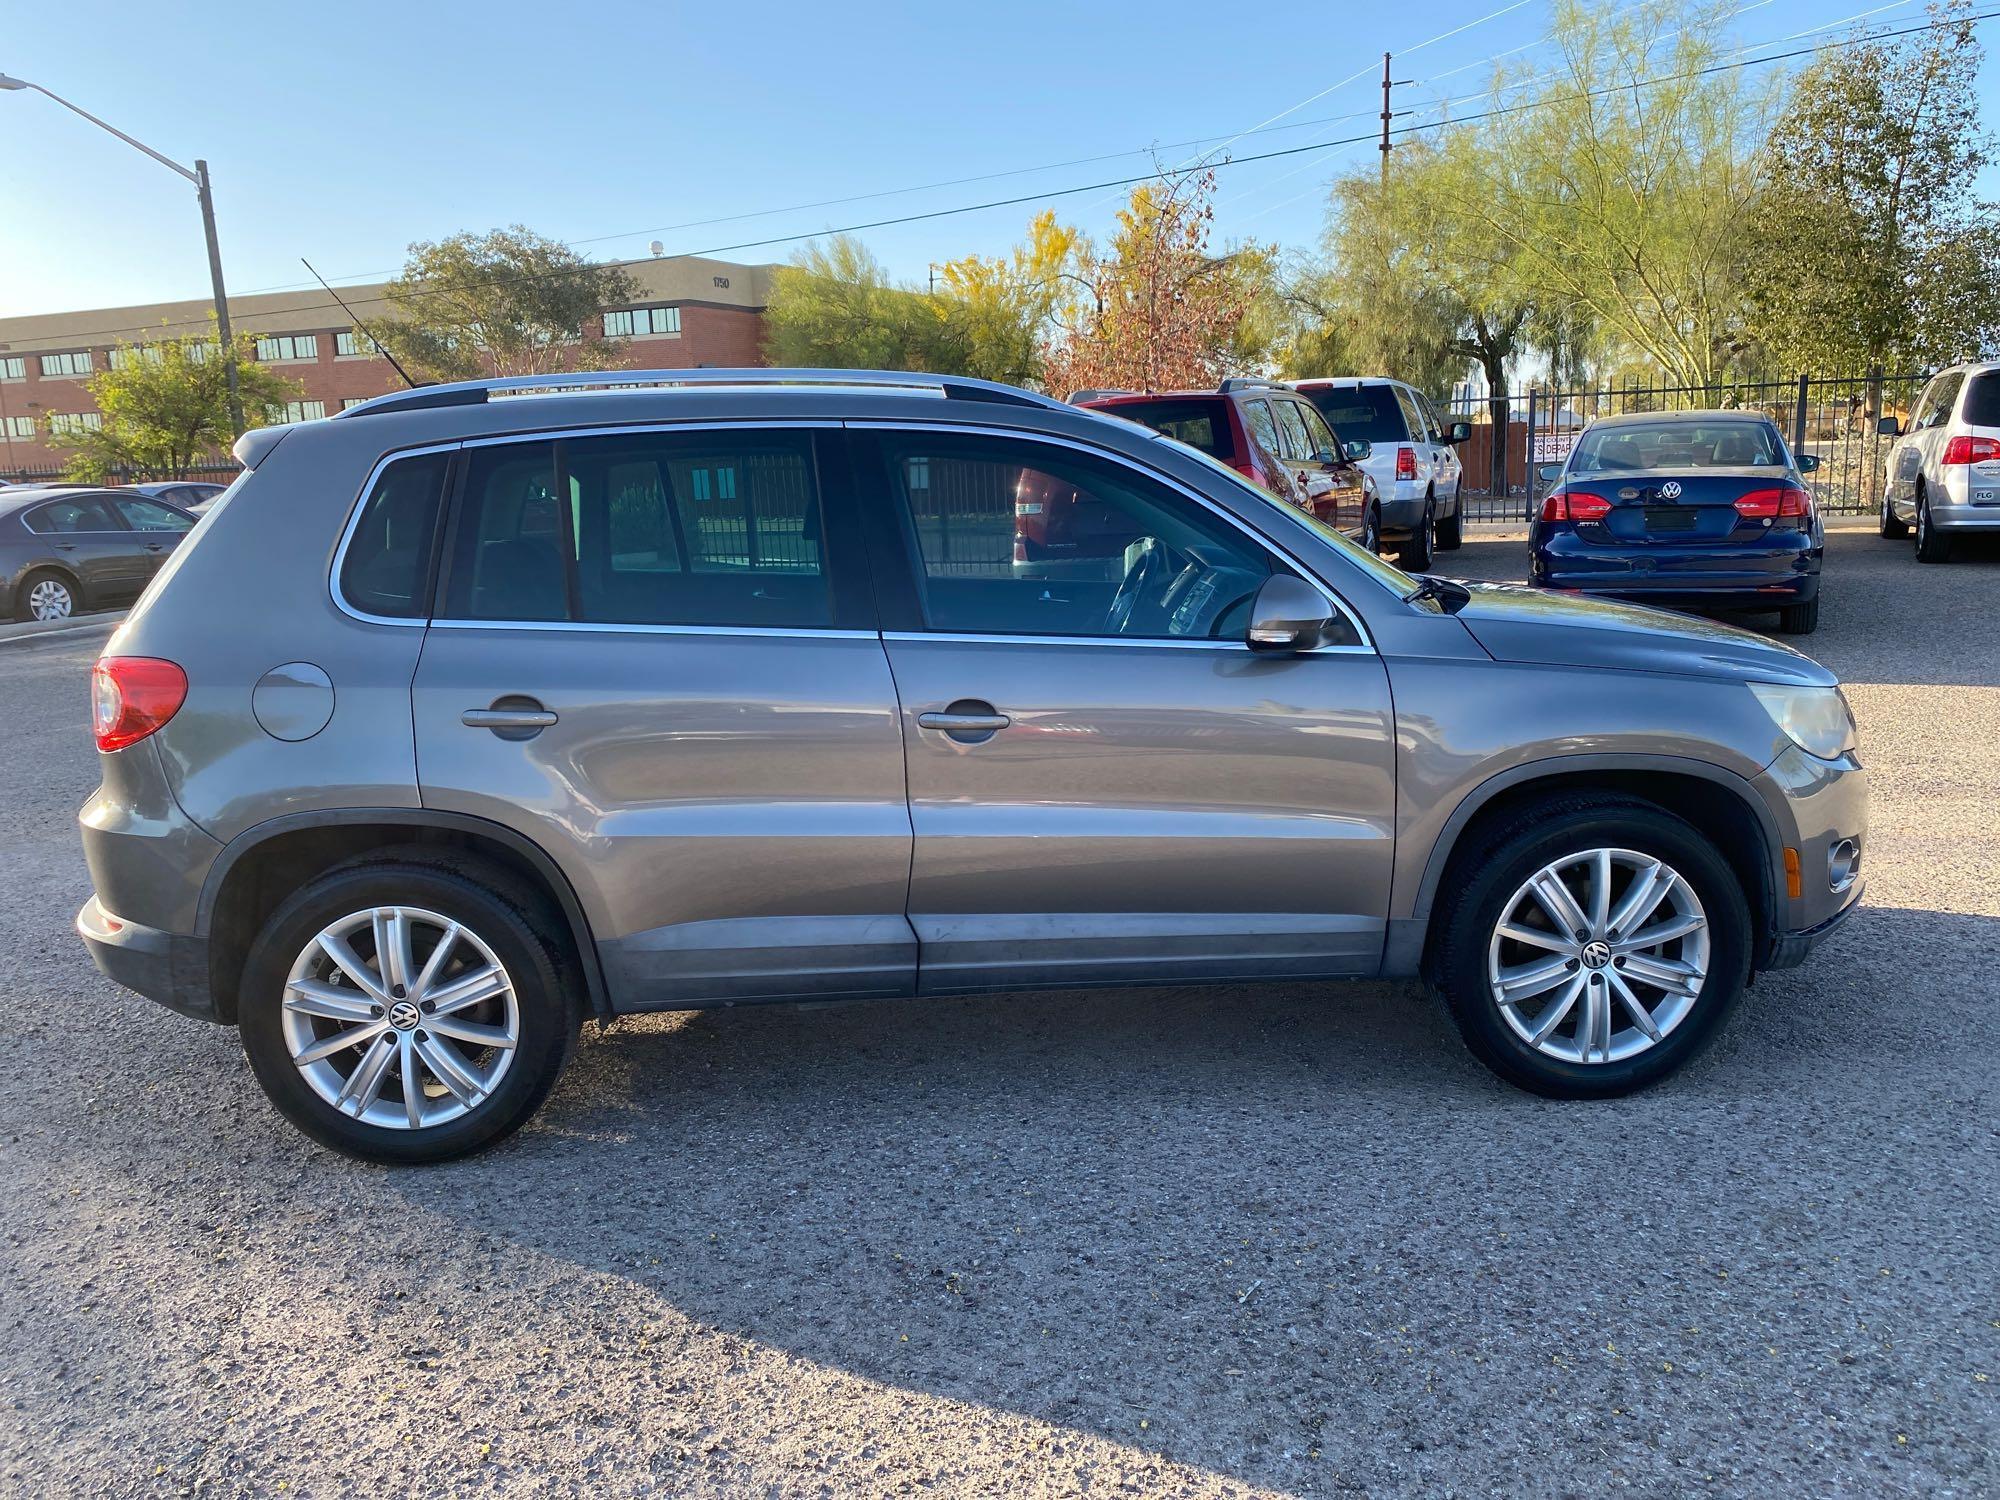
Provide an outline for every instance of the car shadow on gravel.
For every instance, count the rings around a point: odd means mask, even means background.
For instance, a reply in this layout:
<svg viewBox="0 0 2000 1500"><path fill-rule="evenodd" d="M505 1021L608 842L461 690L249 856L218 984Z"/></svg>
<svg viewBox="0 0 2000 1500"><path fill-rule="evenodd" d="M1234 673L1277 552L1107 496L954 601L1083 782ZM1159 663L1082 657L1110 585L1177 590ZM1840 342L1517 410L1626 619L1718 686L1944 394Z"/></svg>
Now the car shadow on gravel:
<svg viewBox="0 0 2000 1500"><path fill-rule="evenodd" d="M1467 1057L1438 1006L1413 985L1219 987L752 1008L639 1019L586 1039L564 1084L526 1135L486 1156L437 1170L386 1173L383 1193L476 1231L646 1289L693 1320L836 1370L1107 1436L1264 1487L1325 1483L1319 1452L1366 1483L1386 1441L1449 1467L1505 1387L1525 1413L1542 1398L1553 1330L1584 1320L1626 1341L1698 1333L1714 1255L1803 1231L1720 1163L1746 1152L1788 1190L1848 1198L1871 1172L1850 1133L1874 1151L1908 1096L1936 1088L1951 1047L1992 1032L1992 988L1945 987L1949 975L2000 971L2000 919L1866 908L1806 968L1762 977L1716 1048L1680 1078L1637 1098L1593 1106L1556 1104L1504 1088ZM1673 1139L1691 1144L1665 1175L1614 1167L1607 1142ZM1789 1287L1764 1308L1751 1284L1729 1318L1798 1316ZM1937 979L1929 1011L1882 1001ZM1574 1458L1602 1463L1607 1433L1580 1433ZM1695 1288L1656 1307L1639 1286L1663 1281ZM1646 1266L1628 1285L1598 1266ZM1740 1421L1761 1421L1753 1383Z"/></svg>

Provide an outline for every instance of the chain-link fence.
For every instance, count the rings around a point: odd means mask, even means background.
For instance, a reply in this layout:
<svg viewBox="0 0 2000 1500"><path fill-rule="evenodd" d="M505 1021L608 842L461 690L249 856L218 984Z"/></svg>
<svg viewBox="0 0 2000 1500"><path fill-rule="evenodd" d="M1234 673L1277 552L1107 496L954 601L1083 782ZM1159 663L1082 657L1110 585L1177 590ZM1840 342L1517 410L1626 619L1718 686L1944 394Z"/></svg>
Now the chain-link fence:
<svg viewBox="0 0 2000 1500"><path fill-rule="evenodd" d="M1531 389L1506 398L1509 416L1504 438L1505 489L1493 482L1494 403L1483 397L1463 397L1454 403L1454 415L1472 419L1473 437L1461 447L1463 507L1468 519L1526 521L1545 486L1536 477L1537 465L1562 462L1585 427L1598 418L1631 413L1727 409L1759 411L1772 419L1797 456L1815 455L1821 462L1807 480L1824 514L1871 514L1880 503L1892 439L1879 435L1878 418L1891 415L1906 419L1924 380L1919 374L1877 371L1851 376L1802 376L1780 381L1696 386L1617 384L1589 389Z"/></svg>

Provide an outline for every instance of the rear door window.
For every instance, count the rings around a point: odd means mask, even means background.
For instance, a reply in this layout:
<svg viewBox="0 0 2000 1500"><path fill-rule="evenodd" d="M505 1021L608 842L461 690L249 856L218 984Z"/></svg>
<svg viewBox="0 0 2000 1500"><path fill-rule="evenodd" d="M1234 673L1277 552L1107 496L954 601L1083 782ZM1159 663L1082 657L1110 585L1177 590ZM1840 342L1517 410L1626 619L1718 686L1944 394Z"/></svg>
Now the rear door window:
<svg viewBox="0 0 2000 1500"><path fill-rule="evenodd" d="M717 430L634 434L476 447L467 451L464 491L450 557L445 613L453 619L597 624L822 628L832 625L832 607L822 552L822 525L810 436L804 434Z"/></svg>
<svg viewBox="0 0 2000 1500"><path fill-rule="evenodd" d="M1941 426L1948 422L1960 389L1965 379L1965 372L1950 372L1940 378L1934 397L1929 419L1930 425Z"/></svg>
<svg viewBox="0 0 2000 1500"><path fill-rule="evenodd" d="M1376 445L1404 441L1409 432L1405 415L1391 387L1384 385L1370 385L1357 388L1312 390L1305 393L1333 428L1346 440L1365 440Z"/></svg>
<svg viewBox="0 0 2000 1500"><path fill-rule="evenodd" d="M81 496L55 501L31 511L23 518L28 529L39 534L53 534L121 532L126 529L114 516L106 500L99 496Z"/></svg>
<svg viewBox="0 0 2000 1500"><path fill-rule="evenodd" d="M449 464L448 453L413 455L390 463L380 473L365 502L347 544L340 574L341 595L352 608L367 614L395 619L422 618L428 614L428 596L440 501Z"/></svg>
<svg viewBox="0 0 2000 1500"><path fill-rule="evenodd" d="M1417 403L1408 391L1400 387L1392 387L1393 394L1401 408L1404 420L1413 441L1426 441L1428 436L1423 417Z"/></svg>
<svg viewBox="0 0 2000 1500"><path fill-rule="evenodd" d="M1313 457L1313 446L1297 405L1291 401L1277 400L1272 403L1278 426L1281 456L1292 462L1307 462Z"/></svg>
<svg viewBox="0 0 2000 1500"><path fill-rule="evenodd" d="M1244 414L1252 435L1258 445L1267 453L1275 457L1279 454L1280 445L1276 426L1268 400L1259 398L1244 401L1243 407Z"/></svg>

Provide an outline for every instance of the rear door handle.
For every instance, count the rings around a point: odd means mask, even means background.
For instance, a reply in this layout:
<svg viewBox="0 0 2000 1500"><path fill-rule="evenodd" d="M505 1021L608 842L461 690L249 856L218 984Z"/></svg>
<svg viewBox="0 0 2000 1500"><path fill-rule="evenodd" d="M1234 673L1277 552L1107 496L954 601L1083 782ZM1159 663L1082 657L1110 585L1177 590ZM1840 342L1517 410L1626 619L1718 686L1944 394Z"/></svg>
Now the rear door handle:
<svg viewBox="0 0 2000 1500"><path fill-rule="evenodd" d="M996 712L978 713L929 712L918 715L919 727L949 732L992 732L1009 727L1011 723L1010 716Z"/></svg>
<svg viewBox="0 0 2000 1500"><path fill-rule="evenodd" d="M461 722L468 727L500 731L538 731L558 723L558 714L543 708L496 708L470 709L461 713Z"/></svg>

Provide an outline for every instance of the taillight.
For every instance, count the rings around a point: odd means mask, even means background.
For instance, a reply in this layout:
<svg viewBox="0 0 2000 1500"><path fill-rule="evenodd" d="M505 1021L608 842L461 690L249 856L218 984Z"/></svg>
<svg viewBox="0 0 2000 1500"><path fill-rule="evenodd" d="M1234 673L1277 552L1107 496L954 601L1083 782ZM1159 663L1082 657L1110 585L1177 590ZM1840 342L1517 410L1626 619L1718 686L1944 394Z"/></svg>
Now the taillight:
<svg viewBox="0 0 2000 1500"><path fill-rule="evenodd" d="M1941 462L1946 465L1967 465L2000 459L2000 439L1981 436L1960 435L1948 439L1943 452Z"/></svg>
<svg viewBox="0 0 2000 1500"><path fill-rule="evenodd" d="M1416 458L1413 448L1404 446L1397 449L1395 475L1398 480L1415 480L1417 476Z"/></svg>
<svg viewBox="0 0 2000 1500"><path fill-rule="evenodd" d="M1747 519L1802 518L1809 514L1810 497L1802 487L1788 485L1748 492L1736 499L1734 506L1740 515Z"/></svg>
<svg viewBox="0 0 2000 1500"><path fill-rule="evenodd" d="M1589 492L1557 490L1546 497L1541 510L1541 519L1548 521L1601 521L1611 509L1611 502L1606 498Z"/></svg>
<svg viewBox="0 0 2000 1500"><path fill-rule="evenodd" d="M146 738L166 724L184 703L188 686L185 671L173 661L144 657L103 657L94 664L91 677L93 728L98 750L106 752L119 750Z"/></svg>

